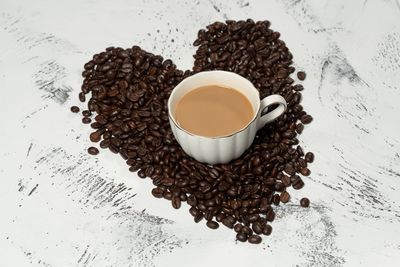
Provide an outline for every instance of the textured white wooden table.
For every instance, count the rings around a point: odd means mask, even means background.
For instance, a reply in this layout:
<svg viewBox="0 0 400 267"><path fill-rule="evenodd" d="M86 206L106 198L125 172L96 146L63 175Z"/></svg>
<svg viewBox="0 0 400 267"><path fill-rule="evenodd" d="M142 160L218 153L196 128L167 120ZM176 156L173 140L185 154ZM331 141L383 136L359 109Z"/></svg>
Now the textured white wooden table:
<svg viewBox="0 0 400 267"><path fill-rule="evenodd" d="M334 1L322 0L246 1L153 1L145 0L39 1L0 0L0 266L215 266L224 262L229 266L397 266L400 259L400 6L398 0L348 0ZM278 208L272 236L265 238L261 245L235 244L233 231L221 228L215 231L208 230L204 223L194 224L186 206L177 211L172 209L169 202L152 198L150 191L152 187L149 179L143 180L130 173L122 159L104 150L97 158L87 155L89 127L81 124L79 117L69 112L69 107L77 102L77 94L80 90L82 65L93 55L108 46L128 47L137 44L150 51L173 59L181 69L191 68L194 49L191 44L199 30L215 20L238 19L271 20L273 29L279 31L294 55L296 67L307 72L303 105L314 117L314 121L300 137L303 147L316 153L316 162L311 166L312 174L303 190L291 191L293 202ZM307 195L313 203L309 209L298 208L298 199Z"/></svg>

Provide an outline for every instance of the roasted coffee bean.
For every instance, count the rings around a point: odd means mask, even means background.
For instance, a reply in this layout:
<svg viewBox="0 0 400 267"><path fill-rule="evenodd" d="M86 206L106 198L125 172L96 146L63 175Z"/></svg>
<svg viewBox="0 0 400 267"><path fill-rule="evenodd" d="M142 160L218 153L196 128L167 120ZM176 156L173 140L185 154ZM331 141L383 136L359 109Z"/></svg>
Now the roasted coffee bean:
<svg viewBox="0 0 400 267"><path fill-rule="evenodd" d="M302 81L305 80L306 76L306 73L302 71L299 71L297 74L298 79Z"/></svg>
<svg viewBox="0 0 400 267"><path fill-rule="evenodd" d="M80 92L79 95L79 99L81 102L85 102L86 100L85 94L82 92Z"/></svg>
<svg viewBox="0 0 400 267"><path fill-rule="evenodd" d="M80 111L79 107L75 106L71 106L70 110L72 111L70 112L77 113Z"/></svg>
<svg viewBox="0 0 400 267"><path fill-rule="evenodd" d="M272 227L268 224L264 224L262 231L263 234L266 235L270 235L272 231Z"/></svg>
<svg viewBox="0 0 400 267"><path fill-rule="evenodd" d="M307 124L311 123L313 119L312 116L308 115L303 115L300 119L300 120L303 124Z"/></svg>
<svg viewBox="0 0 400 267"><path fill-rule="evenodd" d="M304 125L301 123L299 123L296 127L296 131L299 135L300 134L302 133L304 129Z"/></svg>
<svg viewBox="0 0 400 267"><path fill-rule="evenodd" d="M145 169L140 169L142 170L138 171L137 175L138 173L138 177L143 178L143 179L146 178Z"/></svg>
<svg viewBox="0 0 400 267"><path fill-rule="evenodd" d="M314 160L314 154L312 152L308 152L305 154L305 158L306 162L312 163Z"/></svg>
<svg viewBox="0 0 400 267"><path fill-rule="evenodd" d="M152 195L157 198L162 198L163 196L163 190L161 190L161 189L157 187L158 188L153 188L152 191Z"/></svg>
<svg viewBox="0 0 400 267"><path fill-rule="evenodd" d="M174 196L173 198L172 196L172 204L173 208L178 209L181 207L181 201L180 197L178 197Z"/></svg>
<svg viewBox="0 0 400 267"><path fill-rule="evenodd" d="M252 228L254 232L254 233L258 234L262 234L262 227L260 223L258 222L256 222L252 224Z"/></svg>
<svg viewBox="0 0 400 267"><path fill-rule="evenodd" d="M203 214L198 214L198 215L194 217L194 219L195 223L197 223L201 221L204 217Z"/></svg>
<svg viewBox="0 0 400 267"><path fill-rule="evenodd" d="M289 187L291 185L291 181L289 176L285 175L283 175L281 179L282 182L285 187Z"/></svg>
<svg viewBox="0 0 400 267"><path fill-rule="evenodd" d="M222 220L222 223L227 227L232 229L236 220L232 217L230 216L228 216Z"/></svg>
<svg viewBox="0 0 400 267"><path fill-rule="evenodd" d="M303 85L297 84L293 86L293 90L297 91L301 91L305 89L304 88Z"/></svg>
<svg viewBox="0 0 400 267"><path fill-rule="evenodd" d="M95 147L89 147L88 149L88 153L92 155L96 155L99 154L99 150Z"/></svg>
<svg viewBox="0 0 400 267"><path fill-rule="evenodd" d="M305 176L309 176L311 173L311 171L307 168L305 167L300 169L300 173Z"/></svg>
<svg viewBox="0 0 400 267"><path fill-rule="evenodd" d="M300 205L303 207L309 207L310 202L308 198L302 198L300 201Z"/></svg>
<svg viewBox="0 0 400 267"><path fill-rule="evenodd" d="M248 238L248 242L253 244L257 244L261 243L262 239L259 235L252 235Z"/></svg>
<svg viewBox="0 0 400 267"><path fill-rule="evenodd" d="M86 124L90 124L91 123L91 119L87 117L83 117L85 118L82 118L82 123Z"/></svg>
<svg viewBox="0 0 400 267"><path fill-rule="evenodd" d="M299 178L292 182L292 187L297 190L298 190L304 187L304 181L303 183L302 179Z"/></svg>
<svg viewBox="0 0 400 267"><path fill-rule="evenodd" d="M108 140L102 140L100 143L100 147L104 149L109 147L110 143L110 141Z"/></svg>
<svg viewBox="0 0 400 267"><path fill-rule="evenodd" d="M303 86L295 83L289 75L296 72L292 64L293 56L280 38L280 34L272 30L268 21L256 22L249 20L243 21L232 21L214 23L198 33L193 71L179 71L171 60L165 60L161 57L147 52L136 46L126 49L111 47L96 55L85 65L84 78L79 99L84 102L88 96L87 110L83 112L85 123L90 123L95 132L90 134L90 141L100 142L100 148L108 148L114 153L119 153L127 162L130 171L137 172L140 178L150 177L156 188L151 191L155 197L171 200L174 208L180 207L182 201L187 201L195 222L200 222L204 217L208 225L216 221L236 230L244 242L250 236L255 233L271 234L272 228L266 222L274 221L275 215L272 204L286 201L287 187L291 186L295 189L301 189L305 184L297 174L307 174L314 157L304 153L300 147L295 148L299 143L298 136L304 130L304 124L312 122L312 117L308 115L301 104ZM173 136L169 123L167 103L170 93L180 81L196 72L214 70L217 69L238 73L254 84L262 98L272 94L280 94L287 100L288 110L277 120L257 132L254 142L243 155L229 163L210 165L198 162L186 155ZM89 121L93 113L94 122Z"/></svg>
<svg viewBox="0 0 400 267"><path fill-rule="evenodd" d="M244 227L243 225L241 232L247 235L252 235L253 233L253 232L250 227L245 225Z"/></svg>
<svg viewBox="0 0 400 267"><path fill-rule="evenodd" d="M97 130L96 132L92 132L90 135L90 140L93 142L99 142L101 139L101 135Z"/></svg>
<svg viewBox="0 0 400 267"><path fill-rule="evenodd" d="M85 117L89 117L93 114L88 110L84 110L83 112L82 110L82 115Z"/></svg>
<svg viewBox="0 0 400 267"><path fill-rule="evenodd" d="M296 173L296 171L291 164L286 164L284 168L284 170L287 174L292 175Z"/></svg>
<svg viewBox="0 0 400 267"><path fill-rule="evenodd" d="M211 221L209 221L205 224L211 229L215 229L219 228L219 224L217 222L213 221L209 220Z"/></svg>
<svg viewBox="0 0 400 267"><path fill-rule="evenodd" d="M287 192L285 191L281 193L280 196L280 201L283 203L287 203L290 199L290 194Z"/></svg>
<svg viewBox="0 0 400 267"><path fill-rule="evenodd" d="M239 223L238 223L234 225L234 231L238 233L242 231L243 225Z"/></svg>
<svg viewBox="0 0 400 267"><path fill-rule="evenodd" d="M273 197L272 201L275 205L279 205L281 200L280 201L280 196L277 194L276 193Z"/></svg>
<svg viewBox="0 0 400 267"><path fill-rule="evenodd" d="M163 196L165 199L170 200L172 199L172 193L170 192L164 191Z"/></svg>
<svg viewBox="0 0 400 267"><path fill-rule="evenodd" d="M247 235L243 233L238 233L236 236L236 240L240 241L241 242L246 242L247 240Z"/></svg>
<svg viewBox="0 0 400 267"><path fill-rule="evenodd" d="M271 222L274 221L275 217L275 212L271 209L266 213L266 217L267 221Z"/></svg>

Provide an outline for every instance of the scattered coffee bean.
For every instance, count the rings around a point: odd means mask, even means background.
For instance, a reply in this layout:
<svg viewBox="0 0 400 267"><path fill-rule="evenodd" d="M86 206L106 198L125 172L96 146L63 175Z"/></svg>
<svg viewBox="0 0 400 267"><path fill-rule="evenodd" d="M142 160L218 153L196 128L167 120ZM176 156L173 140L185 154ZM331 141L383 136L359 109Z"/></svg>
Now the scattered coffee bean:
<svg viewBox="0 0 400 267"><path fill-rule="evenodd" d="M303 124L307 124L311 123L312 119L313 120L312 116L308 115L303 115L300 119Z"/></svg>
<svg viewBox="0 0 400 267"><path fill-rule="evenodd" d="M307 168L305 167L300 169L300 173L305 176L309 176L311 173L311 171Z"/></svg>
<svg viewBox="0 0 400 267"><path fill-rule="evenodd" d="M281 193L280 197L280 201L283 203L287 203L290 199L290 194L287 192L285 191Z"/></svg>
<svg viewBox="0 0 400 267"><path fill-rule="evenodd" d="M193 70L184 72L177 69L172 61L147 52L136 46L126 49L111 47L96 55L84 66L82 91L79 95L79 100L85 102L87 97L88 110L84 110L82 122L90 124L95 131L90 134L90 141L99 142L100 148L107 148L114 153L119 153L126 162L130 171L135 172L141 178L149 177L155 186L152 192L154 197L169 200L174 208L180 208L185 200L191 207L189 211L197 224L204 218L208 227L212 229L218 228L220 223L235 230L238 240L243 242L260 243L262 238L258 234L270 235L273 229L268 223L275 220L274 206L291 200L286 188L291 186L295 189L301 189L305 184L298 174L307 175L310 171L307 163L313 162L313 154L309 152L305 155L299 145L298 135L303 132L304 124L310 123L312 119L300 104L304 87L295 83L290 74L295 72L292 62L293 57L278 33L270 29L270 23L266 21L255 22L249 19L245 21L216 22L199 31L195 44L197 48ZM185 154L174 138L169 123L167 108L168 97L175 86L185 78L197 72L217 69L231 71L241 75L252 82L259 91L261 98L273 94L281 94L288 102L288 110L275 122L267 125L259 131L253 145L239 158L227 164L217 164L213 166L198 162ZM93 154L99 153L97 148L89 148L88 153Z"/></svg>
<svg viewBox="0 0 400 267"><path fill-rule="evenodd" d="M236 236L236 238L238 241L245 242L247 241L247 235L242 233L238 233Z"/></svg>
<svg viewBox="0 0 400 267"><path fill-rule="evenodd" d="M261 243L262 239L259 235L252 235L248 238L248 242L253 244L257 244Z"/></svg>
<svg viewBox="0 0 400 267"><path fill-rule="evenodd" d="M308 198L302 198L300 201L300 205L303 207L309 207L310 202Z"/></svg>
<svg viewBox="0 0 400 267"><path fill-rule="evenodd" d="M152 191L152 195L157 198L162 198L163 196L163 190L162 190L159 188L153 188Z"/></svg>
<svg viewBox="0 0 400 267"><path fill-rule="evenodd" d="M97 130L96 132L92 132L90 135L90 140L93 142L99 142L101 139L101 135Z"/></svg>
<svg viewBox="0 0 400 267"><path fill-rule="evenodd" d="M85 118L82 118L82 123L86 124L90 124L91 123L91 119L87 117L83 117Z"/></svg>
<svg viewBox="0 0 400 267"><path fill-rule="evenodd" d="M217 222L213 221L209 220L211 221L209 221L205 224L211 229L215 229L219 228L219 224Z"/></svg>
<svg viewBox="0 0 400 267"><path fill-rule="evenodd" d="M314 160L314 154L311 152L307 152L305 155L305 160L310 163L312 163Z"/></svg>
<svg viewBox="0 0 400 267"><path fill-rule="evenodd" d="M86 101L85 94L82 92L80 92L79 95L79 99L81 102L85 102Z"/></svg>
<svg viewBox="0 0 400 267"><path fill-rule="evenodd" d="M306 76L306 73L302 71L299 71L297 74L298 79L302 81L305 80Z"/></svg>
<svg viewBox="0 0 400 267"><path fill-rule="evenodd" d="M99 154L99 150L95 147L89 147L88 149L88 153L92 155L96 155Z"/></svg>
<svg viewBox="0 0 400 267"><path fill-rule="evenodd" d="M79 107L75 106L71 106L70 110L72 111L70 112L77 113L80 111Z"/></svg>

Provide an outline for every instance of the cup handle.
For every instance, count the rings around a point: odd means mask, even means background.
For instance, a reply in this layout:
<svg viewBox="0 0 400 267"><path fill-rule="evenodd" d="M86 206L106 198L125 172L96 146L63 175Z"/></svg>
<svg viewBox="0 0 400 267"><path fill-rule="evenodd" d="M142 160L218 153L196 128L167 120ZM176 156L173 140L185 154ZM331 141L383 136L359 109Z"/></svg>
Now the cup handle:
<svg viewBox="0 0 400 267"><path fill-rule="evenodd" d="M276 95L271 95L262 99L260 103L261 116L260 117L257 128L259 129L276 119L280 116L286 111L287 107L287 103L283 97L275 94ZM264 110L270 106L275 104L279 104L278 105L274 110L264 113Z"/></svg>

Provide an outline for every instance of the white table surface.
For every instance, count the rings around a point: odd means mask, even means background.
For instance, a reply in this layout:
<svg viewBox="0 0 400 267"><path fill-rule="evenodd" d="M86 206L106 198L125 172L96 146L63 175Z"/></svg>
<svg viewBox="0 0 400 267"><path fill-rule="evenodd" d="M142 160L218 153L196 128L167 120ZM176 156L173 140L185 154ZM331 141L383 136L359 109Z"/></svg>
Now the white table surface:
<svg viewBox="0 0 400 267"><path fill-rule="evenodd" d="M342 0L208 1L93 0L89 1L70 0L62 1L40 0L35 1L0 0L0 13L0 266L352 266L399 266L400 255L400 0ZM151 179L143 180L129 172L123 159L103 150L97 158L87 155L89 127L80 123L80 117L71 113L68 107L78 103L77 95L80 90L82 65L94 54L110 46L130 47L136 43L145 49L172 59L182 69L191 68L194 50L192 44L198 30L216 20L237 19L271 20L273 29L279 31L293 54L296 67L307 72L303 105L315 118L300 137L302 146L316 153L311 178L305 178L306 186L300 191L291 190L293 202L278 208L272 236L264 238L261 245L235 243L235 232L222 227L216 231L208 230L204 223L194 224L186 205L175 211L168 202L151 197ZM308 196L312 203L309 209L300 208L297 203L302 196Z"/></svg>

